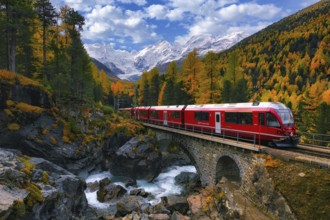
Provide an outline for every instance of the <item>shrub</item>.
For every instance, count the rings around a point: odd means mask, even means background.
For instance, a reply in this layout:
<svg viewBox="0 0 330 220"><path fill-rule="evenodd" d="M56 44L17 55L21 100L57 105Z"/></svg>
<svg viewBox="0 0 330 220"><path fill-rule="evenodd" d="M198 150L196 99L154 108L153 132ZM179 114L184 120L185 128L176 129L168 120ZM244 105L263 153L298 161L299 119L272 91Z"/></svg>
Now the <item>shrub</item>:
<svg viewBox="0 0 330 220"><path fill-rule="evenodd" d="M30 105L26 103L22 102L18 102L16 105L16 108L19 110L17 111L31 113L41 114L44 110L44 109L37 106Z"/></svg>
<svg viewBox="0 0 330 220"><path fill-rule="evenodd" d="M64 143L70 143L70 139L66 136L65 137L64 135L62 139Z"/></svg>
<svg viewBox="0 0 330 220"><path fill-rule="evenodd" d="M7 130L14 131L18 131L20 129L20 125L16 123L11 123L9 124L8 124L7 128L9 129Z"/></svg>
<svg viewBox="0 0 330 220"><path fill-rule="evenodd" d="M48 130L50 129L46 128L44 129L43 129L41 133L43 134L41 135L45 135L50 131Z"/></svg>
<svg viewBox="0 0 330 220"><path fill-rule="evenodd" d="M22 85L27 86L31 86L39 88L43 88L41 84L38 82L31 79L20 74L19 74L2 69L1 71L0 69L0 79L4 79L6 81L11 84L17 83L17 82L21 84Z"/></svg>
<svg viewBox="0 0 330 220"><path fill-rule="evenodd" d="M69 123L70 131L75 134L81 134L81 130L79 126L77 125L77 121L73 118L72 117L69 121Z"/></svg>
<svg viewBox="0 0 330 220"><path fill-rule="evenodd" d="M33 175L32 174L32 170L35 168L35 164L34 164L30 162L30 157L23 155L24 156L20 156L19 155L18 160L25 166L20 170L29 176Z"/></svg>
<svg viewBox="0 0 330 220"><path fill-rule="evenodd" d="M114 109L110 106L103 106L102 109L103 113L107 115L110 115L114 113Z"/></svg>
<svg viewBox="0 0 330 220"><path fill-rule="evenodd" d="M8 109L4 109L4 113L5 112L7 116L12 117L14 117L14 114Z"/></svg>
<svg viewBox="0 0 330 220"><path fill-rule="evenodd" d="M43 201L43 197L40 189L39 186L31 182L30 183L29 182L25 188L28 192L29 190L29 194L26 199L26 203L29 207L33 207L36 202L41 202Z"/></svg>
<svg viewBox="0 0 330 220"><path fill-rule="evenodd" d="M24 202L20 200L16 200L14 203L13 209L14 211L13 216L14 214L14 218L12 219L15 219L15 217L21 218L22 217L26 214L26 208Z"/></svg>
<svg viewBox="0 0 330 220"><path fill-rule="evenodd" d="M42 178L41 179L44 184L48 184L49 176L47 172L45 171L43 171L42 174Z"/></svg>
<svg viewBox="0 0 330 220"><path fill-rule="evenodd" d="M57 145L57 142L55 138L56 137L50 136L50 139L51 143L55 145L56 143Z"/></svg>
<svg viewBox="0 0 330 220"><path fill-rule="evenodd" d="M7 99L6 104L8 107L13 107L15 104L15 102L11 100L8 100Z"/></svg>

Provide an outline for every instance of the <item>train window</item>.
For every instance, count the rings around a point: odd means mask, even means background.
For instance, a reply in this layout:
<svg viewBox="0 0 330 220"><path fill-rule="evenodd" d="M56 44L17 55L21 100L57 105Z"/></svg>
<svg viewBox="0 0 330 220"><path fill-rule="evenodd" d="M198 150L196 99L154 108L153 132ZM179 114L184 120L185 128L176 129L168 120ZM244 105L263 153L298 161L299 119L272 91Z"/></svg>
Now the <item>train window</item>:
<svg viewBox="0 0 330 220"><path fill-rule="evenodd" d="M194 119L200 121L209 121L209 113L207 112L194 112Z"/></svg>
<svg viewBox="0 0 330 220"><path fill-rule="evenodd" d="M235 123L236 125L237 121L237 113L235 112L226 112L225 115L225 122L228 123Z"/></svg>
<svg viewBox="0 0 330 220"><path fill-rule="evenodd" d="M284 110L278 110L276 111L277 113L280 117L282 121L283 125L288 126L292 126L294 125L294 121L292 112L290 110L286 109Z"/></svg>
<svg viewBox="0 0 330 220"><path fill-rule="evenodd" d="M174 111L170 113L171 118L175 118L179 119L180 117L180 111Z"/></svg>
<svg viewBox="0 0 330 220"><path fill-rule="evenodd" d="M265 114L263 113L259 113L259 125L265 125Z"/></svg>
<svg viewBox="0 0 330 220"><path fill-rule="evenodd" d="M241 124L252 125L252 113L250 112L226 112L225 115L225 119L226 123Z"/></svg>
<svg viewBox="0 0 330 220"><path fill-rule="evenodd" d="M150 110L150 117L154 117L152 118L158 119L158 112L156 110L152 110L151 112Z"/></svg>
<svg viewBox="0 0 330 220"><path fill-rule="evenodd" d="M238 113L238 118L239 120L238 119L239 124L253 125L252 124L252 113L246 112L242 113Z"/></svg>
<svg viewBox="0 0 330 220"><path fill-rule="evenodd" d="M271 127L275 127L279 128L280 126L280 124L275 116L271 113L267 113L266 116L267 122L267 126Z"/></svg>
<svg viewBox="0 0 330 220"><path fill-rule="evenodd" d="M147 116L147 111L145 110L141 110L140 113L141 116Z"/></svg>

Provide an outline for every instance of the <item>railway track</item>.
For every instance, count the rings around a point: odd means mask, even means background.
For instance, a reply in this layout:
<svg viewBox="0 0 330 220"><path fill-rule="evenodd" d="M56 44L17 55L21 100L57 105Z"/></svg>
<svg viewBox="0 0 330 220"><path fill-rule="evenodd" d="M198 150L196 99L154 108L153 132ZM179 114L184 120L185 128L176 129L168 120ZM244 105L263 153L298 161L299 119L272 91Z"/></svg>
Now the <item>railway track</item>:
<svg viewBox="0 0 330 220"><path fill-rule="evenodd" d="M318 157L330 159L330 148L314 146L301 145L301 144L294 148L290 148L290 150L292 150L294 152L305 154Z"/></svg>

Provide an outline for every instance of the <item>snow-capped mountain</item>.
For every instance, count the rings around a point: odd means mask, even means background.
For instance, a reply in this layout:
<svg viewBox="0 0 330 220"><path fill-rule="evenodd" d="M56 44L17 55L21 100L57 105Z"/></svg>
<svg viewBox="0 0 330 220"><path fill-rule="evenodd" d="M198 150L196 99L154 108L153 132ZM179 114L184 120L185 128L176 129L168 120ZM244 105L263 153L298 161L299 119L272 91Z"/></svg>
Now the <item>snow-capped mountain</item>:
<svg viewBox="0 0 330 220"><path fill-rule="evenodd" d="M160 66L175 60L181 60L185 58L185 56L195 48L197 48L199 56L204 56L209 51L219 52L229 48L249 35L242 32L238 32L222 37L214 37L210 35L194 36L183 45L172 45L166 41L161 41L153 45L147 47L140 51L134 51L130 52L123 50L115 50L111 44L85 44L85 47L90 56L98 60L114 72L119 78L129 80L137 80L143 71L147 71L156 66Z"/></svg>

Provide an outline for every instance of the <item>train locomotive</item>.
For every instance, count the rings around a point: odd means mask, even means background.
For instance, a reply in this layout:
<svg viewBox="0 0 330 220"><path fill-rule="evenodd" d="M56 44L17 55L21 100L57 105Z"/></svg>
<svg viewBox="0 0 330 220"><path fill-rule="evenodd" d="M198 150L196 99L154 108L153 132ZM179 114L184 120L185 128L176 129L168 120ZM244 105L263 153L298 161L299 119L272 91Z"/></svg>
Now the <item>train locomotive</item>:
<svg viewBox="0 0 330 220"><path fill-rule="evenodd" d="M292 112L290 109L280 102L252 102L248 103L209 104L195 105L186 105L154 106L134 107L129 109L131 117L144 122L205 133L226 137L236 138L242 140L247 140L252 141L257 144L264 144L275 147L295 147L299 141L299 137Z"/></svg>

